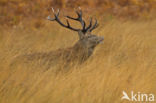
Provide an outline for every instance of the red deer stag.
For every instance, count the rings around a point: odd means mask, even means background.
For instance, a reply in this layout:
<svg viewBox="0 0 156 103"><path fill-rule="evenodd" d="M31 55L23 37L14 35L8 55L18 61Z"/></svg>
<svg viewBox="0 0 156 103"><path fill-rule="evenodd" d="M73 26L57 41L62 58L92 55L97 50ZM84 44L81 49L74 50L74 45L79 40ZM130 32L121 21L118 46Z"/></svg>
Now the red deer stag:
<svg viewBox="0 0 156 103"><path fill-rule="evenodd" d="M19 62L23 62L23 60L25 64L26 63L31 62L31 63L35 61L39 61L40 65L48 64L49 66L50 67L55 64L61 61L63 61L67 63L70 63L70 61L74 62L75 60L77 63L81 63L88 59L92 54L95 48L98 44L104 40L104 38L102 37L97 36L90 33L94 30L94 29L98 27L98 24L96 18L95 20L95 24L92 23L92 18L90 18L90 21L88 26L86 26L86 24L82 17L82 12L81 10L77 11L76 10L77 18L69 17L71 16L66 16L67 19L71 19L80 22L82 29L78 29L71 27L71 26L68 20L66 20L67 24L62 23L59 18L59 11L58 9L57 14L52 7L52 10L54 14L54 18L52 18L49 16L46 18L51 21L55 21L62 26L71 30L78 32L79 40L71 47L64 49L60 49L55 51L51 51L47 53L37 53L29 54L21 56L20 57Z"/></svg>

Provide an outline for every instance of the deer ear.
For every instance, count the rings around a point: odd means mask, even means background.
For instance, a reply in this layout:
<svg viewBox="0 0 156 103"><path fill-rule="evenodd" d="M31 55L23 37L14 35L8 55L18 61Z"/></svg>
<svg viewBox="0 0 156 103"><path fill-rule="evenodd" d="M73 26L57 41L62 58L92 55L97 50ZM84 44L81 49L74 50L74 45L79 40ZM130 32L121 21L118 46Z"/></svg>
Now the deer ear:
<svg viewBox="0 0 156 103"><path fill-rule="evenodd" d="M85 35L84 34L82 31L78 31L79 39L83 39Z"/></svg>

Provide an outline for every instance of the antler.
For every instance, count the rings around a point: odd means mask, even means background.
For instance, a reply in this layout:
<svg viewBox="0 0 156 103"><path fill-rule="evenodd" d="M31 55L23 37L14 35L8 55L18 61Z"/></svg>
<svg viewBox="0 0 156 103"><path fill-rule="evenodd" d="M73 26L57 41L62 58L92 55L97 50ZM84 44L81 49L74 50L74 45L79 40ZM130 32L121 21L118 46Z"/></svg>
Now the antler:
<svg viewBox="0 0 156 103"><path fill-rule="evenodd" d="M90 18L90 22L87 28L86 26L85 28L86 24L82 17L82 11L80 8L79 12L77 11L75 11L78 17L77 18L69 17L71 16L66 16L67 18L75 20L80 22L82 26L82 30L81 31L85 33L85 32L90 31L90 32L99 26L98 25L96 18L95 20L96 20L94 25L92 27L92 17Z"/></svg>
<svg viewBox="0 0 156 103"><path fill-rule="evenodd" d="M82 30L81 31L85 32L85 28L86 24L84 20L82 18L82 11L80 9L80 12L76 11L78 17L77 18L69 17L71 16L66 16L67 18L78 21L80 22L82 26Z"/></svg>
<svg viewBox="0 0 156 103"><path fill-rule="evenodd" d="M99 26L97 20L95 18L95 23L89 30L90 32Z"/></svg>
<svg viewBox="0 0 156 103"><path fill-rule="evenodd" d="M51 21L56 21L57 22L62 26L75 31L79 31L81 29L76 29L71 27L69 22L66 18L67 25L63 24L59 19L58 17L59 15L59 11L60 13L59 8L56 14L53 8L52 9L52 10L54 14L54 17L56 18L52 18L49 16L46 18Z"/></svg>
<svg viewBox="0 0 156 103"><path fill-rule="evenodd" d="M61 26L62 24L62 26L75 31L81 31L85 34L87 31L91 31L90 32L99 26L98 25L96 18L95 20L96 20L94 25L92 27L92 18L90 18L90 22L88 26L86 28L86 24L82 17L82 10L78 11L80 12L76 11L77 17L78 18L69 17L71 16L66 16L67 18L78 21L81 23L82 29L76 29L71 27L69 22L66 18L67 25L63 24L59 19L58 17L59 15L59 8L57 13L56 14L53 8L52 9L52 10L54 14L54 17L56 18L50 18L50 17L49 15L47 19L51 21L57 21Z"/></svg>

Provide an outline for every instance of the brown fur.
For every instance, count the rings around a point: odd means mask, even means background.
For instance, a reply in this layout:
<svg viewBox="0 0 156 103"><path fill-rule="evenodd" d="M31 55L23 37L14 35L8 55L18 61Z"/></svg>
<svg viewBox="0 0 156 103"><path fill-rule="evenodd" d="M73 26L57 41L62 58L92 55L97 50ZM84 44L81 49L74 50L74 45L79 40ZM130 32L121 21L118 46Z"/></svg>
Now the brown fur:
<svg viewBox="0 0 156 103"><path fill-rule="evenodd" d="M91 56L93 52L95 47L104 39L103 37L99 37L95 35L91 34L91 31L98 27L98 24L96 19L94 26L92 23L92 19L90 19L90 24L86 27L85 22L82 17L82 12L81 10L76 12L78 17L76 18L71 17L67 16L66 16L67 18L75 20L80 22L82 26L83 29L76 29L70 26L70 25L67 19L67 25L63 24L59 18L59 9L57 13L56 14L53 8L52 9L52 10L54 14L54 18L51 18L49 15L47 19L51 21L55 21L59 23L62 26L71 30L77 31L79 36L79 40L75 43L75 45L69 48L64 49L60 49L56 51L51 51L47 53L36 53L23 55L18 57L16 60L17 64L18 62L21 64L25 63L27 64L36 64L40 66L48 65L48 69L49 68L57 64L63 63L66 66L70 64L72 60L72 63L82 63L86 60ZM29 65L31 66L33 65Z"/></svg>

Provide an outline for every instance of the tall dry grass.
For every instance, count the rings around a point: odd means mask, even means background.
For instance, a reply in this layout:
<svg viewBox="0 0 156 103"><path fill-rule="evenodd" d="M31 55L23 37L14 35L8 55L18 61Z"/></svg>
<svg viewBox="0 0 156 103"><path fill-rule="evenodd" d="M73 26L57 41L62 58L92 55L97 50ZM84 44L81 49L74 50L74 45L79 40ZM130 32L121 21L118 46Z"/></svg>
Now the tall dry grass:
<svg viewBox="0 0 156 103"><path fill-rule="evenodd" d="M94 33L105 37L104 43L99 45L94 53L88 61L83 64L78 66L72 67L70 71L66 73L60 71L60 73L56 75L56 74L52 72L53 67L47 71L42 72L44 68L38 66L34 67L30 67L20 66L13 69L8 65L14 61L14 57L18 55L35 52L45 52L58 49L56 48L65 48L71 46L76 42L78 38L76 33L65 29L59 26L58 24L45 21L45 26L39 29L33 28L29 28L30 25L26 26L20 25L11 29L7 29L1 28L0 33L0 103L126 103L130 103L125 100L121 100L123 90L129 93L133 90L135 92L147 93L151 93L156 94L156 72L155 68L156 64L156 45L156 20L140 21L130 21L122 22L114 19L107 22L101 19L101 25Z"/></svg>

